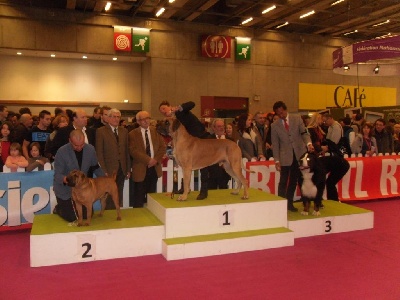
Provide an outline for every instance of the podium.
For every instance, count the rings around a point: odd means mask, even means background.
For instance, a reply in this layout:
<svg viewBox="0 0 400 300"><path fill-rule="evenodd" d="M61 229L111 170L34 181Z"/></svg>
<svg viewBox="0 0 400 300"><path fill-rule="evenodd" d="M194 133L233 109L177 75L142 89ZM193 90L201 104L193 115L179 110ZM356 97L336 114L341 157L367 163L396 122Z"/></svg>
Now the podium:
<svg viewBox="0 0 400 300"><path fill-rule="evenodd" d="M106 211L103 217L99 217L96 211L90 226L81 227L71 226L57 215L35 215L30 238L30 255L32 267L85 262L118 258L161 254L168 260L182 259L283 247L294 246L295 238L373 228L373 212L342 203L324 200L324 208L321 212L321 216L304 216L300 214L302 203L294 203L300 210L295 213L287 211L287 200L256 189L249 189L250 198L244 201L237 195L230 195L231 190L211 190L206 200L195 200L197 193L190 193L187 201L180 202L166 194L149 194L147 208L121 209L122 221L116 221L116 212L112 210Z"/></svg>

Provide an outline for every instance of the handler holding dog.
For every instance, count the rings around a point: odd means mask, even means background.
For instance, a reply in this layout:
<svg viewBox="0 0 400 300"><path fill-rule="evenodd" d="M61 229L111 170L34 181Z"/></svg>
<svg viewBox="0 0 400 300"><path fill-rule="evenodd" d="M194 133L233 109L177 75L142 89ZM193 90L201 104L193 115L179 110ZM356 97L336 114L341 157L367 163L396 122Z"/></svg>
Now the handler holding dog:
<svg viewBox="0 0 400 300"><path fill-rule="evenodd" d="M189 134L193 136L198 138L205 139L210 138L210 134L206 131L205 127L195 115L190 111L195 107L195 103L190 101L175 107L171 106L168 101L163 101L159 106L160 112L166 117L173 117L173 115L183 124ZM200 169L201 185L200 193L196 199L198 200L202 200L208 197L208 188L209 170L207 166L206 168ZM183 194L183 187L178 193Z"/></svg>
<svg viewBox="0 0 400 300"><path fill-rule="evenodd" d="M74 222L77 218L71 198L72 194L71 187L67 185L66 176L73 170L80 170L87 175L91 169L97 177L105 175L103 171L99 166L95 149L92 145L85 143L85 137L81 129L74 129L69 136L69 143L59 148L55 157L54 164L54 177L53 188L57 202L54 212L61 216L64 219L69 222Z"/></svg>
<svg viewBox="0 0 400 300"><path fill-rule="evenodd" d="M310 136L306 129L303 121L299 115L289 114L285 102L279 101L272 106L275 113L279 118L271 125L271 135L273 148L272 148L277 172L280 171L280 180L278 188L278 195L288 200L287 210L295 212L299 210L293 206L293 200L300 174L299 166L298 162L300 158L306 151L313 152L314 148L311 142Z"/></svg>

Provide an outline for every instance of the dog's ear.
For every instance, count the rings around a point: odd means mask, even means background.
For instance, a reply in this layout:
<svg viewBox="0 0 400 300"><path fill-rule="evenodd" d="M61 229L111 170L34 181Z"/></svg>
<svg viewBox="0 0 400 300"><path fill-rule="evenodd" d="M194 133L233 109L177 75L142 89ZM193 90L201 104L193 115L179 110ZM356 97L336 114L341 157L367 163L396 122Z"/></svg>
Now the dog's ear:
<svg viewBox="0 0 400 300"><path fill-rule="evenodd" d="M177 119L175 119L172 124L172 130L173 132L177 131L179 127L181 124Z"/></svg>

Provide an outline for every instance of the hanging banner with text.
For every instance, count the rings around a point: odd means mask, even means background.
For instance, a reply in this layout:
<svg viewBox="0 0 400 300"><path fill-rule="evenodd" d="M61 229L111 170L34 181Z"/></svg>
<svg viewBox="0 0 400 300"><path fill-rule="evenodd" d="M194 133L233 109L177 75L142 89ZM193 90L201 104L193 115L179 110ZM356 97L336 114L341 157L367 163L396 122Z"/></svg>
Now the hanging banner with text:
<svg viewBox="0 0 400 300"><path fill-rule="evenodd" d="M333 53L333 68L339 68L346 64L352 64L374 60L391 59L400 57L400 36L388 36L390 37L359 42L336 50Z"/></svg>
<svg viewBox="0 0 400 300"><path fill-rule="evenodd" d="M394 155L388 156L365 157L347 158L350 164L350 169L338 184L339 199L343 201L358 200L371 200L395 197L399 197L400 187L400 156ZM274 161L268 161L264 162L248 162L246 168L255 172L246 174L250 187L259 189L272 194L277 194L279 179L279 172L276 172ZM300 194L298 189L296 199L300 199Z"/></svg>
<svg viewBox="0 0 400 300"><path fill-rule="evenodd" d="M397 93L397 88L357 86L337 85L316 84L299 83L299 110L313 110L324 109L327 107L371 107L394 106L396 105Z"/></svg>

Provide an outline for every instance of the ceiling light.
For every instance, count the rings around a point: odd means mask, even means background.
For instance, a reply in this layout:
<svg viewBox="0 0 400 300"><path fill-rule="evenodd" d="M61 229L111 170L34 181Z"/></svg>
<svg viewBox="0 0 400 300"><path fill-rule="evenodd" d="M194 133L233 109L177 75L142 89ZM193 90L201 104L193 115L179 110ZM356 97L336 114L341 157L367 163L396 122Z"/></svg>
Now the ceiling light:
<svg viewBox="0 0 400 300"><path fill-rule="evenodd" d="M118 58L117 57L113 57L113 61L117 61Z"/></svg>
<svg viewBox="0 0 400 300"><path fill-rule="evenodd" d="M176 0L170 0L167 2L172 3L176 2L174 1Z"/></svg>
<svg viewBox="0 0 400 300"><path fill-rule="evenodd" d="M87 56L83 55L85 56L82 56L83 59L87 59Z"/></svg>
<svg viewBox="0 0 400 300"><path fill-rule="evenodd" d="M17 55L22 55L22 53L21 52L17 52Z"/></svg>
<svg viewBox="0 0 400 300"><path fill-rule="evenodd" d="M276 9L276 5L274 5L268 8L263 11L262 10L262 14L265 14L275 9Z"/></svg>
<svg viewBox="0 0 400 300"><path fill-rule="evenodd" d="M50 56L54 58L56 55L54 54L50 54L52 55Z"/></svg>
<svg viewBox="0 0 400 300"><path fill-rule="evenodd" d="M376 39L386 38L387 37L391 36L391 33L386 34L381 36L376 37Z"/></svg>
<svg viewBox="0 0 400 300"><path fill-rule="evenodd" d="M390 22L389 18L388 20L385 21L377 24L372 25L372 27L375 27L380 26L386 24Z"/></svg>
<svg viewBox="0 0 400 300"><path fill-rule="evenodd" d="M111 2L107 2L107 3L105 7L105 11L108 11L111 7Z"/></svg>
<svg viewBox="0 0 400 300"><path fill-rule="evenodd" d="M330 5L332 6L336 5L342 2L344 2L344 0L339 0L334 2Z"/></svg>
<svg viewBox="0 0 400 300"><path fill-rule="evenodd" d="M123 102L125 103L129 103L129 100L128 99L124 99Z"/></svg>
<svg viewBox="0 0 400 300"><path fill-rule="evenodd" d="M300 16L300 19L307 17L315 13L315 11L313 10L309 12Z"/></svg>
<svg viewBox="0 0 400 300"><path fill-rule="evenodd" d="M159 9L156 14L156 17L159 17L162 13L163 15L164 10L165 12L165 7L164 9L163 7Z"/></svg>
<svg viewBox="0 0 400 300"><path fill-rule="evenodd" d="M359 32L357 31L359 30L355 30L350 32L344 33L344 35L349 35L355 33Z"/></svg>
<svg viewBox="0 0 400 300"><path fill-rule="evenodd" d="M350 68L350 66L348 65L344 65L343 69L346 71L348 71Z"/></svg>
<svg viewBox="0 0 400 300"><path fill-rule="evenodd" d="M252 21L254 19L251 17L247 19L242 22L241 25L247 24L248 23Z"/></svg>
<svg viewBox="0 0 400 300"><path fill-rule="evenodd" d="M379 69L380 69L379 65L376 65L375 69L374 67L374 73L377 74L379 73Z"/></svg>
<svg viewBox="0 0 400 300"><path fill-rule="evenodd" d="M283 27L289 24L289 22L286 22L282 24L277 26L276 29Z"/></svg>

